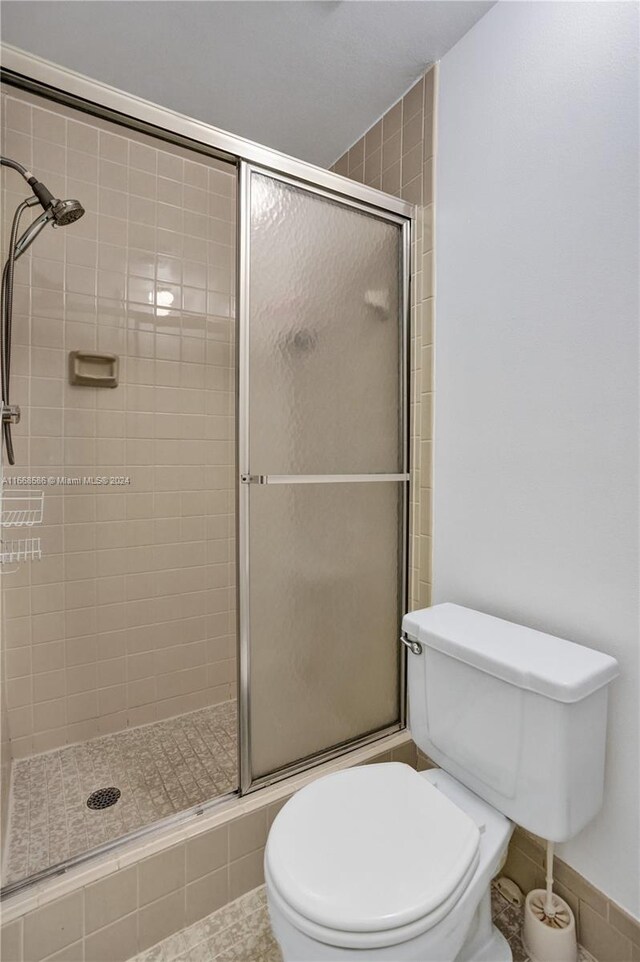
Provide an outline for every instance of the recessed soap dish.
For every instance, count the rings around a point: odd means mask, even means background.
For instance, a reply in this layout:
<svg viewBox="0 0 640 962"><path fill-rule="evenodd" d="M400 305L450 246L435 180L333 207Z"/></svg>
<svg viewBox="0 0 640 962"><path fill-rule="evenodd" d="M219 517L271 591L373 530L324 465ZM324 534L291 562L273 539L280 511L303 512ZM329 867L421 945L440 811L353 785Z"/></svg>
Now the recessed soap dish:
<svg viewBox="0 0 640 962"><path fill-rule="evenodd" d="M108 353L99 353L87 351L70 351L69 356L69 380L71 385L114 388L118 385L119 360L117 355Z"/></svg>

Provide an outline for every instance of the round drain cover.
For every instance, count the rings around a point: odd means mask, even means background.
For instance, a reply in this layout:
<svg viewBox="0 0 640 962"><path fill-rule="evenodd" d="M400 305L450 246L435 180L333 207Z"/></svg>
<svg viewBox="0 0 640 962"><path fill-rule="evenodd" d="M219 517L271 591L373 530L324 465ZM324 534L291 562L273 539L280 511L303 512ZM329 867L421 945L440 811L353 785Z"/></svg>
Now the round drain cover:
<svg viewBox="0 0 640 962"><path fill-rule="evenodd" d="M91 809L99 810L107 808L115 804L121 796L121 791L116 787L106 787L98 790L92 793L87 800L87 806Z"/></svg>

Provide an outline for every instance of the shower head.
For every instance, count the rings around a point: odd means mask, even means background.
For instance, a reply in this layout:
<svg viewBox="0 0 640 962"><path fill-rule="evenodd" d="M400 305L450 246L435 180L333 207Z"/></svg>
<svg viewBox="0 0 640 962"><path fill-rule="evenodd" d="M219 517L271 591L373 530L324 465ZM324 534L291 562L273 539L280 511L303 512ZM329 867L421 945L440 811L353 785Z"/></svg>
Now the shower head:
<svg viewBox="0 0 640 962"><path fill-rule="evenodd" d="M80 202L74 199L60 200L55 201L52 207L53 223L53 227L59 227L66 226L74 222L84 215L85 210Z"/></svg>
<svg viewBox="0 0 640 962"><path fill-rule="evenodd" d="M54 227L65 226L77 220L86 212L78 200L60 200L54 197L44 184L31 177L28 181L36 197L46 213L50 214Z"/></svg>

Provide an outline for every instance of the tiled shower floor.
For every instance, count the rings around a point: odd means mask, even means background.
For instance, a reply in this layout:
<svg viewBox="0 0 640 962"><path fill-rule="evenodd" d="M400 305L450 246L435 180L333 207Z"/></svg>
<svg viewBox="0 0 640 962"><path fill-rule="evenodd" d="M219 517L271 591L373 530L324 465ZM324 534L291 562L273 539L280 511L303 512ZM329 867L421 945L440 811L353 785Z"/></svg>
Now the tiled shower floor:
<svg viewBox="0 0 640 962"><path fill-rule="evenodd" d="M14 762L12 770L10 823L3 882L9 884L161 818L229 792L237 787L237 717L235 700L170 719L127 730ZM89 795L101 787L118 787L123 794L114 806L101 810L90 810L86 803Z"/></svg>
<svg viewBox="0 0 640 962"><path fill-rule="evenodd" d="M281 962L282 956L271 930L266 902L265 890L263 886L244 895L196 923L139 954L129 962ZM529 962L521 942L522 910L512 907L494 887L492 891L492 907L493 921L510 943L514 962ZM578 955L578 962L596 962L581 946Z"/></svg>

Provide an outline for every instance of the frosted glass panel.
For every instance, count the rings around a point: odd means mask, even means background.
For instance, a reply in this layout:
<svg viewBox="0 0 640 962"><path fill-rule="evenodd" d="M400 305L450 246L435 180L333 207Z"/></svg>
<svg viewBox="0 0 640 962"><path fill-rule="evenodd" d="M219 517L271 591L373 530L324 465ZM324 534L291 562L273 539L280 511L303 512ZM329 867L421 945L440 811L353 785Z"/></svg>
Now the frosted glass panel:
<svg viewBox="0 0 640 962"><path fill-rule="evenodd" d="M249 347L251 470L261 473L300 474L391 473L402 470L402 445L400 435L400 302L401 230L398 225L254 172L251 179Z"/></svg>
<svg viewBox="0 0 640 962"><path fill-rule="evenodd" d="M311 484L250 488L250 628L251 752L254 778L267 774L297 760L396 722L399 716L399 660L398 629L401 615L399 581L402 534L402 484L396 482Z"/></svg>

